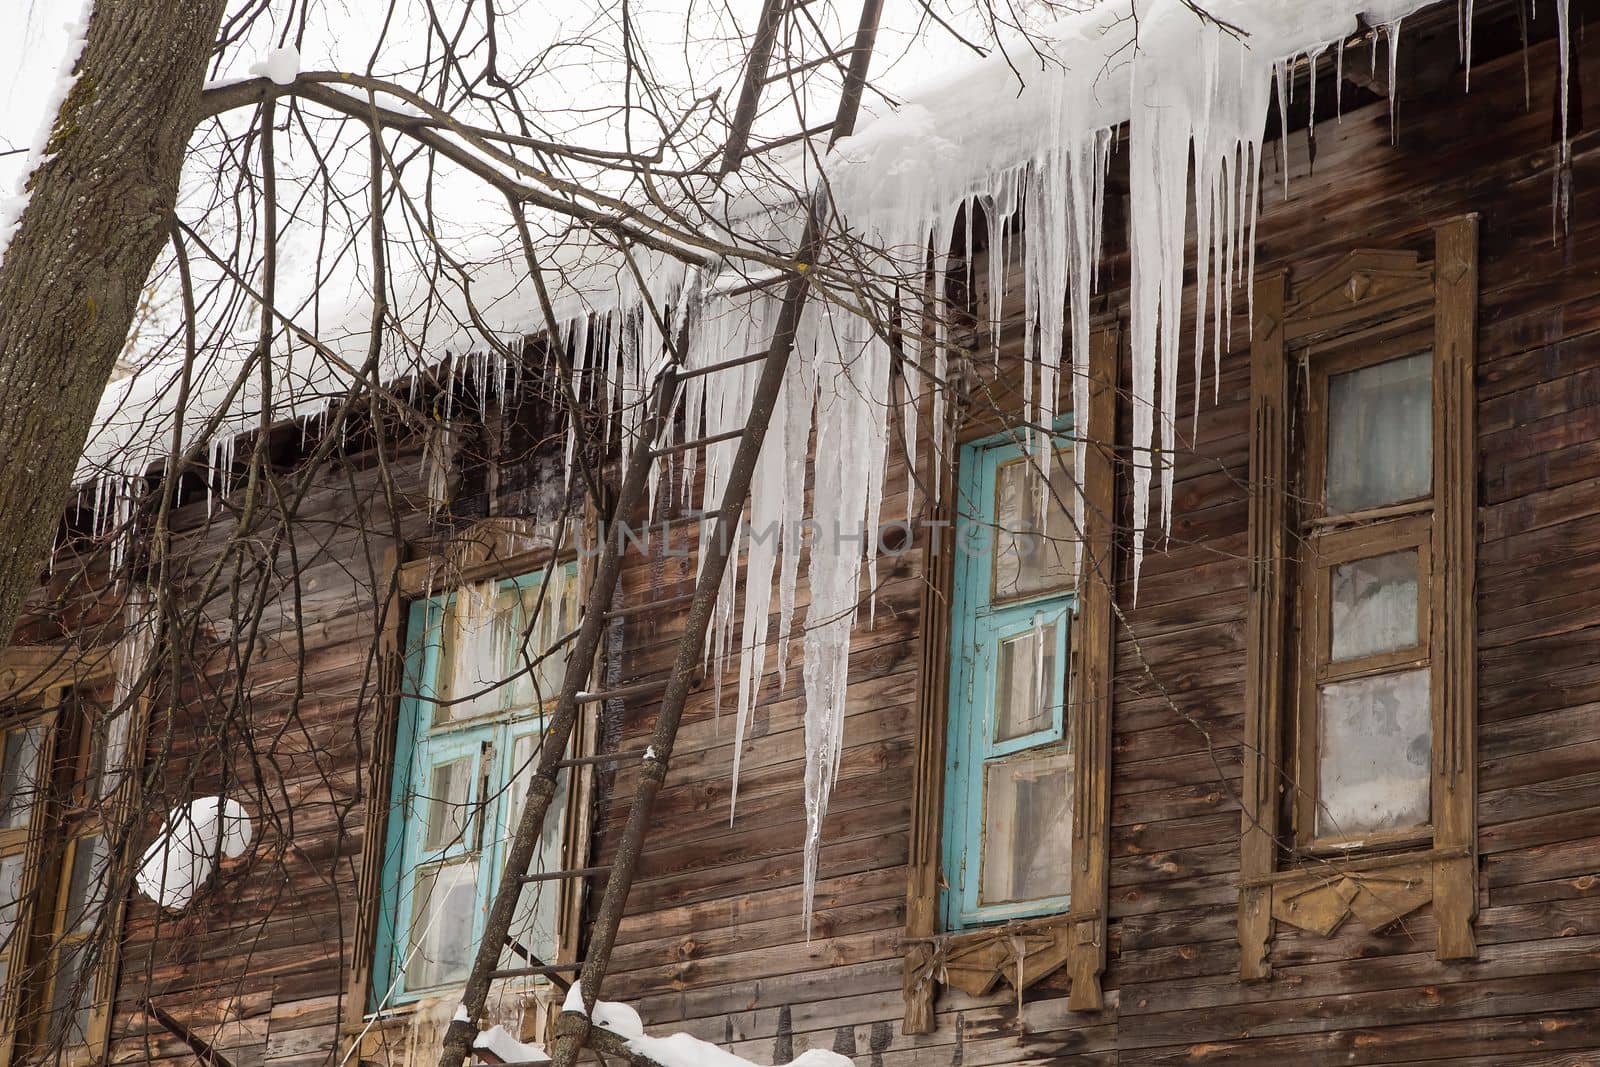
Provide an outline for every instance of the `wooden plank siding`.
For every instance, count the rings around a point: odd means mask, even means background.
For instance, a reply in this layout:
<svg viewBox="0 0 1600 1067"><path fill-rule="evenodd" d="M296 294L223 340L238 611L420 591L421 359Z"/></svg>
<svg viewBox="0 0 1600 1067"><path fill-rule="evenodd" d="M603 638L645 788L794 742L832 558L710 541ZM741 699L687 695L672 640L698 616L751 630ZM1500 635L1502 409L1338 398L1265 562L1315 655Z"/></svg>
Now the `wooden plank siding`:
<svg viewBox="0 0 1600 1067"><path fill-rule="evenodd" d="M779 688L775 640L744 753L737 811L730 822L734 673L700 685L688 706L602 998L632 1002L653 1032L687 1031L767 1064L826 1047L866 1065L1404 1063L1526 1067L1600 1062L1600 570L1600 134L1580 130L1573 144L1573 232L1551 239L1555 46L1546 40L1528 51L1531 109L1524 109L1524 57L1515 51L1476 64L1467 96L1459 72L1415 87L1404 81L1395 146L1383 101L1318 123L1314 166L1303 128L1288 138L1289 198L1269 143L1256 270L1309 275L1360 246L1432 253L1432 227L1467 212L1480 214L1476 391L1477 910L1472 959L1440 961L1431 906L1376 935L1353 923L1325 938L1277 924L1268 978L1241 982L1238 925L1245 722L1250 554L1251 348L1242 295L1215 388L1208 367L1197 424L1186 416L1195 385L1186 352L1171 537L1152 533L1136 597L1121 565L1113 646L1108 939L1102 1010L1069 1011L1066 973L980 999L941 990L930 1034L900 1032L919 686L931 609L919 550L879 561L875 622L855 632L841 773L824 830L812 939L801 918L803 698L798 640ZM367 525L384 504L374 470L346 466L318 479L300 535L301 599L262 640L244 687L250 715L218 736L203 699L150 726L152 748L166 739L173 795L243 788L259 839L185 915L161 915L141 897L128 910L111 1049L114 1062L193 1064L193 1053L143 1011L148 997L244 1067L339 1064L366 1006L348 1001L369 848L370 761L381 720L375 647L389 528ZM663 676L679 619L646 613L626 622L615 685ZM661 600L691 590L694 558L664 554L655 526L650 551L628 556L622 602ZM626 814L635 769L602 776L592 863L606 863ZM1108 226L1102 317L1115 320L1126 306L1127 256L1123 235ZM1406 36L1419 66L1450 67L1456 47L1453 22ZM206 529L203 501L176 516L202 569L227 531ZM433 1054L393 1026L372 1064L430 1063ZM1588 100L1600 99L1600 40L1590 33L1575 67ZM646 702L628 705L617 746L644 747L654 714ZM886 481L884 519L905 515L907 473L896 459ZM1008 294L1007 351L1021 348L1021 290ZM423 480L414 455L403 458L405 496L421 508ZM404 516L403 537L420 539L428 526L421 510ZM1131 513L1125 468L1118 513ZM796 629L810 599L801 580ZM679 550L691 527L671 528Z"/></svg>
<svg viewBox="0 0 1600 1067"><path fill-rule="evenodd" d="M1376 936L1353 923L1326 939L1278 924L1271 979L1240 982L1237 933L1248 535L1249 350L1241 299L1214 406L1209 368L1196 432L1182 419L1171 541L1153 537L1138 591L1121 587L1113 732L1110 959L1103 1012L1069 1012L1064 974L1027 991L1020 1011L1008 986L983 1001L941 991L933 1034L902 1036L900 974L907 784L915 764L913 701L921 665L919 556L881 566L877 628L856 634L840 791L825 828L816 938L806 943L799 915L802 696L796 648L781 692L770 670L745 752L738 813L729 825L732 714L703 697L687 711L661 832L651 839L604 995L633 1001L657 1030L685 1029L765 1063L821 1046L876 1064L1409 1062L1491 1064L1600 1062L1600 995L1591 979L1600 965L1600 676L1592 652L1600 627L1600 453L1600 318L1591 280L1600 269L1600 231L1579 206L1572 236L1553 244L1550 223L1550 113L1555 51L1548 43L1529 51L1532 109L1523 111L1520 53L1475 65L1470 97L1458 77L1414 94L1403 82L1398 144L1390 148L1387 105L1377 103L1319 124L1314 169L1301 130L1289 138L1290 196L1284 201L1276 159L1265 173L1257 271L1309 275L1358 246L1432 252L1432 226L1470 211L1482 215L1476 382L1479 844L1477 957L1440 963L1431 906ZM1581 132L1573 146L1579 203L1600 207L1600 142ZM657 563L639 558L624 580L629 601L676 594ZM624 647L652 666L665 657L670 621L630 627ZM1111 308L1125 306L1125 249L1111 247ZM885 516L901 513L905 470L890 470ZM620 776L603 823L614 828L626 812L627 781ZM637 743L650 719L648 706L631 711L624 745ZM1441 51L1455 42L1417 37L1406 46ZM1186 366L1179 386L1186 414L1194 383ZM1598 91L1591 60L1577 67Z"/></svg>

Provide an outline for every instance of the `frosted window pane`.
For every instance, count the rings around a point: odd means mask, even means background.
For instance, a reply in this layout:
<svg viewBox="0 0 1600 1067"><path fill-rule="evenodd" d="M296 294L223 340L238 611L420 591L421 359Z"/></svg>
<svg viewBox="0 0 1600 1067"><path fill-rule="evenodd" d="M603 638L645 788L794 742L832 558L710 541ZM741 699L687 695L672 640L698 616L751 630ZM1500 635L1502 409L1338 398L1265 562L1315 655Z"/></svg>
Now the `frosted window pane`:
<svg viewBox="0 0 1600 1067"><path fill-rule="evenodd" d="M1053 724L1051 697L1054 691L1053 680L1056 676L1057 623L1052 622L1000 642L996 675L995 712L995 741L1002 742L1035 733Z"/></svg>
<svg viewBox="0 0 1600 1067"><path fill-rule="evenodd" d="M468 972L474 951L472 934L477 906L475 862L462 862L423 870L415 879L409 960L405 962L407 988L415 990L463 980Z"/></svg>
<svg viewBox="0 0 1600 1067"><path fill-rule="evenodd" d="M93 976L83 976L84 966L88 961L93 939L70 942L60 950L51 998L51 1010L50 1031L52 1035L61 1034L66 1045L78 1045L87 1042L93 1003Z"/></svg>
<svg viewBox="0 0 1600 1067"><path fill-rule="evenodd" d="M1349 660L1384 652L1413 647L1418 644L1418 551L1411 549L1334 566L1331 578L1331 654L1334 661Z"/></svg>
<svg viewBox="0 0 1600 1067"><path fill-rule="evenodd" d="M7 971L21 896L24 856L19 854L0 858L0 984L3 984Z"/></svg>
<svg viewBox="0 0 1600 1067"><path fill-rule="evenodd" d="M91 931L100 916L100 907L105 896L104 888L108 857L106 843L100 834L78 838L74 846L70 879L68 885L67 907L64 929L70 933Z"/></svg>
<svg viewBox="0 0 1600 1067"><path fill-rule="evenodd" d="M1319 803L1316 822L1318 836L1340 836L1426 824L1430 813L1431 726L1428 670L1422 669L1326 684L1320 689Z"/></svg>
<svg viewBox="0 0 1600 1067"><path fill-rule="evenodd" d="M508 673L516 675L511 687L511 705L516 708L535 708L558 698L566 667L565 647L556 648L561 639L578 626L577 583L564 566L551 571L547 586L543 580L532 581L520 590L521 602L517 630L512 640Z"/></svg>
<svg viewBox="0 0 1600 1067"><path fill-rule="evenodd" d="M1075 529L1066 506L1071 501L1071 454L1066 450L1058 450L1050 464L1050 491L1048 500L1041 502L1038 471L1032 460L1018 459L1001 465L996 472L994 511L996 527L994 545L993 598L1005 599L1070 588L1074 579Z"/></svg>
<svg viewBox="0 0 1600 1067"><path fill-rule="evenodd" d="M527 965L529 958L515 949L547 962L552 959L556 950L560 881L538 881L526 883L522 889L510 931L515 947L509 944L502 950L501 966ZM508 846L519 822L536 764L535 753L539 735L529 734L518 737L513 746L512 779L508 792L507 817L503 832ZM544 820L540 840L530 872L546 872L559 869L563 820L553 814L565 810L567 778L561 774L549 810L552 815Z"/></svg>
<svg viewBox="0 0 1600 1067"><path fill-rule="evenodd" d="M0 757L0 829L17 829L29 826L37 785L38 767L42 737L42 727L35 725L25 729L11 731L5 735L3 757Z"/></svg>
<svg viewBox="0 0 1600 1067"><path fill-rule="evenodd" d="M427 797L427 820L424 848L430 851L463 844L471 820L471 802L472 782L476 761L471 757L462 757L433 767Z"/></svg>
<svg viewBox="0 0 1600 1067"><path fill-rule="evenodd" d="M981 900L985 905L1063 895L1069 890L1073 778L1071 753L1063 751L1040 755L1031 754L985 765Z"/></svg>
<svg viewBox="0 0 1600 1067"><path fill-rule="evenodd" d="M498 589L493 582L464 587L453 596L446 610L439 667L440 697L447 702L435 706L434 725L444 725L499 712L508 706L509 692L498 685L508 677L517 636L516 614L517 598L515 588Z"/></svg>
<svg viewBox="0 0 1600 1067"><path fill-rule="evenodd" d="M1424 353L1330 376L1327 463L1327 513L1338 514L1429 496L1432 484L1431 353Z"/></svg>

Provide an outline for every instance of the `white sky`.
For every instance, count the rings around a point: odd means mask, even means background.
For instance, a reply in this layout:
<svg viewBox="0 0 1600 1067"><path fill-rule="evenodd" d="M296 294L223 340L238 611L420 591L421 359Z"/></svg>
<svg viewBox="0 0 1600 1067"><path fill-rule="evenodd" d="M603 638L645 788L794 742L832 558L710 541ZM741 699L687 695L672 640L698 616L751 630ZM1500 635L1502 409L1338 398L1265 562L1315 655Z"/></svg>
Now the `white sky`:
<svg viewBox="0 0 1600 1067"><path fill-rule="evenodd" d="M67 39L66 26L78 16L80 0L0 0L0 154L0 192L14 189L29 147L46 116L41 114ZM606 54L614 55L620 40L619 5L608 0L500 0L502 49L530 56L563 39L592 34L596 47L571 47L552 54L536 95L540 106L554 113L598 91L606 96ZM649 55L663 81L686 88L722 87L726 98L737 89L738 46L728 38L736 27L748 32L755 24L761 0L634 0L635 34L651 43ZM949 33L925 21L919 0L888 0L873 66L875 83L891 94L902 95L919 81L973 59L973 53ZM303 69L365 70L379 35L375 15L385 7L376 0L314 0L303 43ZM418 10L402 3L402 13L389 28L386 47L379 54L376 68L402 82L417 39ZM1071 0L995 0L1003 15L1038 23L1066 10ZM976 41L985 39L984 20L974 15L975 0L935 0L941 16ZM264 33L227 57L222 76L241 76L269 43ZM853 27L860 6L850 0L828 0L816 6L825 25ZM452 12L479 0L441 0L440 7ZM685 17L694 20L697 40L685 46ZM280 0L273 9L286 12L290 5Z"/></svg>

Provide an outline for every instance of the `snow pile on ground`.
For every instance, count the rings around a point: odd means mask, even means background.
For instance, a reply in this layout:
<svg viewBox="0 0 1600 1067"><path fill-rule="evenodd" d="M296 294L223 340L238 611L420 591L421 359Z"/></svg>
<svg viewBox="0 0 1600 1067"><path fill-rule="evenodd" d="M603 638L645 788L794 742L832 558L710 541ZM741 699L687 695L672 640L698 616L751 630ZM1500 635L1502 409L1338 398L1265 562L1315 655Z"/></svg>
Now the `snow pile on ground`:
<svg viewBox="0 0 1600 1067"><path fill-rule="evenodd" d="M247 812L238 802L220 797L197 799L189 805L172 811L161 834L144 852L135 883L141 892L165 908L178 911L186 907L211 876L219 855L232 859L242 856L253 840L253 827Z"/></svg>
<svg viewBox="0 0 1600 1067"><path fill-rule="evenodd" d="M664 1067L762 1067L753 1062L685 1033L678 1033L662 1038L646 1035L638 1013L627 1004L598 1001L591 1015L593 1023L625 1039L630 1050L654 1061ZM828 1050L812 1049L793 1059L787 1067L853 1067L853 1060ZM584 1013L581 983L574 982L563 1005L563 1011ZM533 1050L541 1057L545 1053L537 1046L529 1045L522 1048Z"/></svg>

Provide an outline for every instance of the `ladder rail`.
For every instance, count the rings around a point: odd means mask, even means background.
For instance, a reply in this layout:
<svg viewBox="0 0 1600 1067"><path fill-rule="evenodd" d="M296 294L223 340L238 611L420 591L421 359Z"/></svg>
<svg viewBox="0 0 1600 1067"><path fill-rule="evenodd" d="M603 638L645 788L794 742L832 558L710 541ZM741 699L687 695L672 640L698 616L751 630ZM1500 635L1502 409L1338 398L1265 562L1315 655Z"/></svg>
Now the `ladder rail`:
<svg viewBox="0 0 1600 1067"><path fill-rule="evenodd" d="M657 796L665 782L676 737L718 595L735 547L733 534L742 517L764 439L781 392L810 286L808 274L796 271L785 288L766 363L762 368L716 518L716 529L702 557L696 587L652 733L649 755L644 761L595 920L580 976L583 1013L563 1011L557 1019L552 1067L573 1067L592 1033L591 1017L618 933ZM832 141L852 133L876 37L883 0L865 0L851 57L850 76L841 95ZM813 203L800 244L799 263L816 262L823 243L826 214L820 201Z"/></svg>
<svg viewBox="0 0 1600 1067"><path fill-rule="evenodd" d="M715 603L734 548L732 534L741 519L759 455L785 379L811 282L804 271L792 271L785 286L776 327L767 351L716 518L716 532L704 556L657 715L625 825L591 931L583 964L542 964L537 968L552 972L578 969L585 1012L562 1012L557 1021L553 1057L554 1067L572 1067L591 1039L605 1046L610 1035L591 1028L590 1016L609 963L658 794L662 788ZM505 942L564 766L574 765L564 756L581 706L594 698L586 690L606 628L618 616L611 607L620 581L624 539L606 536L557 702L462 996L461 1008L444 1033L438 1067L462 1067L475 1039ZM659 455L656 443L670 419L681 387L677 361L658 376L651 410L630 451L613 514L630 516L645 500L650 472ZM736 168L746 152L749 130L781 21L808 0L767 0L747 68L739 112L748 119L735 122L724 159L725 172ZM883 0L865 0L829 144L853 131L878 30ZM825 213L816 201L808 214L797 262L815 263L824 241Z"/></svg>
<svg viewBox="0 0 1600 1067"><path fill-rule="evenodd" d="M580 700L607 625L611 599L620 579L623 539L606 537L585 607L583 620L569 657L561 693L540 748L538 765L529 784L524 808L508 850L505 871L495 893L462 995L462 1009L445 1030L438 1067L461 1067L477 1035L476 1020L482 1016L505 939L510 930L522 887L521 875L529 869L542 834L543 823L557 788L557 776L580 708ZM671 408L675 382L669 369L658 382L656 402L634 445L616 502L616 514L627 515L645 499L653 444Z"/></svg>

